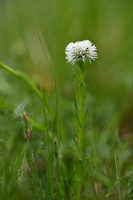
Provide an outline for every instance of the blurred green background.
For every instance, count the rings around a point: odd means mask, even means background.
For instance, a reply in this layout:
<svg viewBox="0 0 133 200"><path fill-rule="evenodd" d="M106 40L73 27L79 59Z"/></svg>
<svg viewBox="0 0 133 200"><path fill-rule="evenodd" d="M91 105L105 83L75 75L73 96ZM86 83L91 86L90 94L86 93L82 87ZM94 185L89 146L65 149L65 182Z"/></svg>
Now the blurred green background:
<svg viewBox="0 0 133 200"><path fill-rule="evenodd" d="M133 38L132 29L132 0L116 0L118 1L97 0L93 1L89 0L72 0L64 1L60 0L42 1L40 0L36 1L14 0L10 1L6 0L0 0L0 60L15 69L20 69L26 72L37 83L42 85L48 89L50 96L54 95L54 65L57 69L57 75L58 85L61 97L70 99L73 98L74 92L74 78L73 78L76 66L71 66L66 63L64 50L68 43L87 39L91 40L97 47L99 58L91 64L86 63L87 71L87 91L95 98L99 101L110 101L122 112L128 109L132 108L132 87L133 89L132 50L133 47L132 42ZM19 82L1 69L0 76L0 91L1 95L8 98L13 103L18 104L22 100L29 98L31 94L27 94ZM22 90L21 94L18 92Z"/></svg>
<svg viewBox="0 0 133 200"><path fill-rule="evenodd" d="M54 66L56 66L57 72L57 78L60 101L60 118L66 123L62 125L62 136L64 141L70 140L73 127L72 123L72 118L74 107L74 97L75 85L74 74L77 66L72 66L65 61L65 48L68 43L83 40L89 40L95 44L98 50L98 59L90 64L86 62L87 74L86 84L87 90L86 106L89 110L89 120L88 125L97 126L101 131L105 128L112 115L117 115L117 120L114 122L123 138L132 137L133 131L133 58L132 54L133 50L133 28L132 24L133 14L133 0L68 0L40 0L36 1L30 0L0 0L0 60L14 69L19 69L25 72L37 83L38 87L41 85L47 88L50 98L51 105L55 108L54 71ZM25 85L2 69L0 69L0 98L7 100L8 104L15 107L14 116L17 116L16 112L22 112L24 108L30 116L38 121L43 122L43 115L41 102ZM0 104L0 151L2 164L1 167L1 178L3 171L7 165L11 166L14 158L23 145L23 123L21 119L12 116L12 114L6 105ZM42 134L35 130L34 139L35 146L41 140ZM11 173L9 168L5 173ZM3 162L3 157L6 160Z"/></svg>
<svg viewBox="0 0 133 200"><path fill-rule="evenodd" d="M89 39L97 46L99 56L98 60L90 65L87 63L88 71L88 77L87 86L91 94L100 97L109 98L120 101L127 99L132 95L132 1L128 0L108 1L104 0L98 1L85 0L81 1L77 0L73 0L63 1L59 0L49 1L31 1L11 0L13 1L1 0L0 5L0 60L4 62L15 69L19 68L26 72L35 80L39 83L43 84L48 90L53 91L54 86L53 75L53 67L55 64L58 69L58 76L59 86L60 90L65 83L64 92L67 93L71 93L71 85L73 77L73 74L67 77L70 67L70 65L66 63L64 49L69 42ZM0 90L2 94L13 93L11 84L6 78L1 70L0 81L1 79ZM71 67L73 72L75 67ZM66 78L68 82L66 83Z"/></svg>

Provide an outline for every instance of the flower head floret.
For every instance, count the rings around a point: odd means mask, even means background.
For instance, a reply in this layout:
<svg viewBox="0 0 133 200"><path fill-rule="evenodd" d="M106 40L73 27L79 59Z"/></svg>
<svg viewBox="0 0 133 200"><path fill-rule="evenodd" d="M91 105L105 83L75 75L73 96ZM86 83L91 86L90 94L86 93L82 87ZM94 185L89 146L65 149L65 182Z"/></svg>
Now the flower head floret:
<svg viewBox="0 0 133 200"><path fill-rule="evenodd" d="M88 40L84 40L84 41L75 42L75 43L72 42L68 44L65 50L66 58L68 63L75 64L75 62L79 61L80 62L85 62L89 60L90 64L91 62L91 60L95 60L98 56L97 52L96 51L97 49L95 45Z"/></svg>

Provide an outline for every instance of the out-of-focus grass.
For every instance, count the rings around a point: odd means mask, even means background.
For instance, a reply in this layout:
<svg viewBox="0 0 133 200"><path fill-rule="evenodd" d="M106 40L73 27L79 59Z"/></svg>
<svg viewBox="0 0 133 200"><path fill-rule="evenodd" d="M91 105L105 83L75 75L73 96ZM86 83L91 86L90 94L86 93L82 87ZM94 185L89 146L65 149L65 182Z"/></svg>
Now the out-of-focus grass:
<svg viewBox="0 0 133 200"><path fill-rule="evenodd" d="M1 48L0 49L0 56L1 60L10 63L11 66L23 69L31 75L34 79L43 84L49 89L53 89L53 64L57 66L58 70L58 76L59 86L65 84L66 91L69 84L66 84L66 74L68 73L70 66L66 64L64 53L65 46L70 42L79 40L88 39L95 43L98 48L99 58L93 66L90 66L88 70L88 88L93 95L103 96L115 99L124 98L132 94L132 44L132 14L131 10L132 6L132 1L93 1L57 1L40 1L36 2L30 1L17 1L2 1L0 8L0 22L1 26L0 39ZM69 79L68 83L73 80L73 74Z"/></svg>
<svg viewBox="0 0 133 200"><path fill-rule="evenodd" d="M54 65L58 71L56 72L60 99L60 124L62 136L62 141L64 145L62 152L64 156L64 160L68 157L73 149L71 142L74 130L72 119L74 107L74 90L75 92L74 75L76 66L73 67L66 63L64 49L69 42L73 41L88 39L95 43L98 49L99 58L91 64L86 63L87 73L86 83L87 89L86 106L89 110L85 147L88 147L85 154L94 156L92 167L88 175L88 179L84 180L84 186L83 199L113 199L125 199L121 196L126 193L128 189L128 178L132 163L131 159L132 151L127 143L122 142L119 136L119 130L123 134L132 136L133 132L132 116L133 80L133 60L132 56L133 48L133 34L132 22L133 14L132 10L133 4L132 0L114 0L110 1L102 0L69 0L65 1L61 0L41 1L23 0L0 0L0 60L15 69L19 69L27 73L39 86L40 84L47 88L50 98L51 105L55 110ZM15 113L7 109L7 105L0 102L0 158L1 162L0 171L0 187L1 199L17 199L21 193L25 194L22 199L32 199L32 194L28 194L30 190L28 184L26 172L19 184L13 181L12 173L15 161L23 146L23 133L24 125L21 119L16 117ZM6 99L7 103L17 108L21 112L25 109L30 117L38 121L43 122L43 117L42 104L39 98L23 84L5 71L0 68L0 99ZM41 155L43 150L38 146L44 137L42 133L35 129L33 136L33 145ZM100 174L106 174L110 179L107 179ZM123 193L119 194L120 189ZM116 179L120 177L121 181Z"/></svg>

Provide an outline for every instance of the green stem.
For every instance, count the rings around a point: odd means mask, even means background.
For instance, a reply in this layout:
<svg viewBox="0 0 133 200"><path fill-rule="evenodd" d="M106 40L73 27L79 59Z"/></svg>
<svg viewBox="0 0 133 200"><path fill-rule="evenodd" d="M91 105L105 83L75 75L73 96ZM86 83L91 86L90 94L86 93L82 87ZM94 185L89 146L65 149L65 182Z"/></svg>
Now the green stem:
<svg viewBox="0 0 133 200"><path fill-rule="evenodd" d="M85 127L84 118L84 111L85 93L85 85L84 81L86 74L86 72L84 68L82 63L79 63L79 69L76 75L76 79L78 87L77 86L76 97L76 104L77 106L76 113L78 120L78 125L76 126L78 139L78 169L78 173L77 178L78 176L78 183L79 181L77 188L77 200L80 200L81 196L81 189L82 185L81 181L82 173L82 168L83 150L83 139L85 130L84 125Z"/></svg>
<svg viewBox="0 0 133 200"><path fill-rule="evenodd" d="M42 95L42 101L43 109L44 117L44 121L46 129L46 139L45 137L46 142L45 140L46 146L46 165L47 163L46 172L46 176L47 186L48 186L45 192L46 192L47 200L53 200L54 195L53 186L53 151L51 147L52 147L52 145L49 133L48 120L46 110L45 103L43 99L44 99L43 96L43 92ZM42 89L41 90L42 92Z"/></svg>
<svg viewBox="0 0 133 200"><path fill-rule="evenodd" d="M0 63L0 68L2 68L16 77L22 81L33 91L41 98L42 98L42 95L40 91L37 87L35 83L31 79L28 75L20 71L16 71L10 67L1 62ZM49 113L53 120L54 118L54 113L51 107L47 104L48 105L44 105L47 107L48 114Z"/></svg>
<svg viewBox="0 0 133 200"><path fill-rule="evenodd" d="M40 92L35 85L34 82L31 81L29 77L25 74L21 72L17 72L11 68L1 62L0 63L0 67L4 69L13 75L22 80L36 93L39 97L41 97L41 93Z"/></svg>

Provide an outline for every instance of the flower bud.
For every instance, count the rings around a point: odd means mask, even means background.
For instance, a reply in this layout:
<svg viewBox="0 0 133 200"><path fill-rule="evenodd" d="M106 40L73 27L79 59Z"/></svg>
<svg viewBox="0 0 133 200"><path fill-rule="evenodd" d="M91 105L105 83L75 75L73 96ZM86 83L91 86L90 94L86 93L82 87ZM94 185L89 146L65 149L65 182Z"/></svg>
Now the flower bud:
<svg viewBox="0 0 133 200"><path fill-rule="evenodd" d="M30 129L29 132L29 140L31 140L32 136L32 129Z"/></svg>
<svg viewBox="0 0 133 200"><path fill-rule="evenodd" d="M53 143L53 144L56 149L57 145L56 140L54 140Z"/></svg>
<svg viewBox="0 0 133 200"><path fill-rule="evenodd" d="M25 110L23 113L23 118L24 122L27 122L27 118Z"/></svg>
<svg viewBox="0 0 133 200"><path fill-rule="evenodd" d="M26 130L24 130L24 141L26 144L27 139Z"/></svg>

